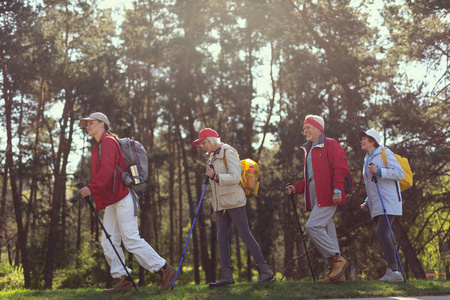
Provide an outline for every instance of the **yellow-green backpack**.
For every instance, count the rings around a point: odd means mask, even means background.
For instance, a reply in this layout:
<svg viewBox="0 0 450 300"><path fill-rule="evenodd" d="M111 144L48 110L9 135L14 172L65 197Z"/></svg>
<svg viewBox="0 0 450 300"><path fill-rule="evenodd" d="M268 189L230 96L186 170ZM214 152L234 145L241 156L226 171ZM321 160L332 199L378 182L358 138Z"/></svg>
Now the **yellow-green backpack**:
<svg viewBox="0 0 450 300"><path fill-rule="evenodd" d="M400 188L402 192L412 187L413 185L413 174L407 158L394 153L395 156L398 162L404 171L405 177L403 180L399 181L400 185ZM386 167L387 167L387 163L385 155L385 149L383 149L382 152L382 159Z"/></svg>
<svg viewBox="0 0 450 300"><path fill-rule="evenodd" d="M240 161L241 165L241 170L240 185L244 190L247 197L255 197L258 195L260 170L259 166L256 162L248 158ZM223 160L225 165L228 169L226 158L226 148L224 151L224 156Z"/></svg>

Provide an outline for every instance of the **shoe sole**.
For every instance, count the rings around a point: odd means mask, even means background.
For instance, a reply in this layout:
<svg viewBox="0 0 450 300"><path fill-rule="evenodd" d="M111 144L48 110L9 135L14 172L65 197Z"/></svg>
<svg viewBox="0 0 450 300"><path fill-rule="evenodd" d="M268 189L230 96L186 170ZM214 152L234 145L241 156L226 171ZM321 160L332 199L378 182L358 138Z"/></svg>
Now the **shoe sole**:
<svg viewBox="0 0 450 300"><path fill-rule="evenodd" d="M332 282L329 278L327 279L323 279L318 281L319 284L332 283L341 283L346 282L346 279L342 280L343 281L338 281L343 275L345 278L345 274L342 275L333 281Z"/></svg>
<svg viewBox="0 0 450 300"><path fill-rule="evenodd" d="M234 284L235 284L235 281L234 281L230 283L226 283L214 284L216 285L209 284L209 288L212 289L218 288L229 285Z"/></svg>
<svg viewBox="0 0 450 300"><path fill-rule="evenodd" d="M131 291L133 287L131 286L132 287L127 287L127 288L116 291L108 290L104 290L101 292L106 293L116 293L127 292Z"/></svg>
<svg viewBox="0 0 450 300"><path fill-rule="evenodd" d="M261 281L255 282L258 284L273 283L277 280L276 279L274 275L272 278L268 278L263 281L259 282Z"/></svg>

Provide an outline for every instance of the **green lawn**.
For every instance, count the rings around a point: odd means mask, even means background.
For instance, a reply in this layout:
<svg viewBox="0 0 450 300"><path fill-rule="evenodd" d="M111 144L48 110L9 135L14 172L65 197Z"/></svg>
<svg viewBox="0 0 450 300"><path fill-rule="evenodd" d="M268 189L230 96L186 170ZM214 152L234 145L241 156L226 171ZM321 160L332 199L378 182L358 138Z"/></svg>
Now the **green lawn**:
<svg viewBox="0 0 450 300"><path fill-rule="evenodd" d="M157 286L139 287L139 292L134 291L118 294L103 294L101 289L49 290L28 290L0 291L0 299L65 299L69 300L76 299L180 299L243 299L247 300L254 299L302 299L335 298L379 297L394 296L450 295L450 281L438 280L411 280L404 283L381 283L377 281L356 280L337 284L315 284L311 281L289 281L277 282L270 285L258 286L252 283L238 283L234 285L214 290L210 290L206 284L198 285L188 285L176 286L173 291L160 291Z"/></svg>

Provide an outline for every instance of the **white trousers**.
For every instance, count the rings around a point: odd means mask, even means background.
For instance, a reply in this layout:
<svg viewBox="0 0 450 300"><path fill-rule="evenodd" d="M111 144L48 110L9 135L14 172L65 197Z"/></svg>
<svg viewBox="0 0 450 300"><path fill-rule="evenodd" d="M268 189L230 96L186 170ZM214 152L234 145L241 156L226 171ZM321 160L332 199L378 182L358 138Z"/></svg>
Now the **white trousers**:
<svg viewBox="0 0 450 300"><path fill-rule="evenodd" d="M331 206L319 207L317 204L317 199L314 180L309 183L309 188L310 202L312 209L306 225L306 230L312 241L315 246L324 258L328 258L335 255L340 252L335 225L333 217L337 207L336 205Z"/></svg>
<svg viewBox="0 0 450 300"><path fill-rule="evenodd" d="M121 240L128 252L133 253L139 264L149 271L155 271L164 266L165 260L143 239L139 236L138 221L138 217L134 215L134 206L131 191L126 197L115 203L106 207L103 220L103 224L123 263L125 263L125 259L121 244ZM105 256L110 267L110 271L113 278L119 278L127 274L117 255L103 230L101 242ZM127 268L130 273L131 269Z"/></svg>

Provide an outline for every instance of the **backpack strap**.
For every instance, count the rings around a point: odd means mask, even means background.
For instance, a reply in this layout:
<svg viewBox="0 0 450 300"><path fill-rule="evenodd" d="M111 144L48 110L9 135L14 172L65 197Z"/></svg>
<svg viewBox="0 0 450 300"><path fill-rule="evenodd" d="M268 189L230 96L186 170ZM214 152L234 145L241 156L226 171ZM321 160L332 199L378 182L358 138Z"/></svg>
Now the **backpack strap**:
<svg viewBox="0 0 450 300"><path fill-rule="evenodd" d="M97 153L99 158L99 168L101 164L101 151L102 139L99 144ZM113 181L115 184L116 175L116 170L114 170L113 179L115 181ZM122 173L124 172L116 163L116 168L118 168ZM113 186L113 194L115 191L115 185L114 183ZM116 140L117 140L117 138L113 136ZM108 133L107 137L109 135ZM120 145L119 146L120 148Z"/></svg>
<svg viewBox="0 0 450 300"><path fill-rule="evenodd" d="M344 193L347 197L346 188L346 183L348 177L351 185L350 190L348 194L350 194L352 190L353 186L353 179L350 171L350 167L347 161L348 168L348 172L345 179L344 180L344 190L340 192ZM325 146L329 146L326 144L328 144L329 138L325 138L325 143L324 141ZM324 147L326 148L327 158L328 161L328 147Z"/></svg>
<svg viewBox="0 0 450 300"><path fill-rule="evenodd" d="M385 153L385 149L382 149L382 154L381 152L383 163L384 161L384 164L387 168L387 163Z"/></svg>
<svg viewBox="0 0 450 300"><path fill-rule="evenodd" d="M228 169L226 157L226 150L228 149L224 149L224 154L223 161L227 169L228 172ZM244 184L242 173L241 174L240 181L240 185L241 187L245 185ZM245 175L245 170L244 173Z"/></svg>
<svg viewBox="0 0 450 300"><path fill-rule="evenodd" d="M382 159L387 169L387 166L388 168L387 163L385 152L386 149L382 149L381 156L382 154ZM396 181L396 184L395 184L399 200L399 202L401 201L399 187L398 188L399 183L400 182Z"/></svg>
<svg viewBox="0 0 450 300"><path fill-rule="evenodd" d="M130 188L129 191L131 194L133 201L134 211L134 215L138 217L138 211L140 211L140 207L138 203L138 196L134 190ZM99 166L100 168L101 160L101 141L99 144L98 151L99 162ZM114 137L117 142L118 146L119 152L122 152L122 150L119 142L117 138L113 135L110 135ZM116 163L116 168L122 172L120 173L124 173L125 171L121 169L119 165L117 164ZM115 184L116 177L116 170L114 170L113 181ZM115 191L115 185L114 183L113 186L113 194ZM136 151L134 147L135 154L136 152L136 157L138 157ZM139 158L138 159L140 168L140 163ZM122 154L123 157L123 152Z"/></svg>
<svg viewBox="0 0 450 300"><path fill-rule="evenodd" d="M223 160L225 165L228 171L228 169L226 157L226 150L228 149L224 149L224 155Z"/></svg>

